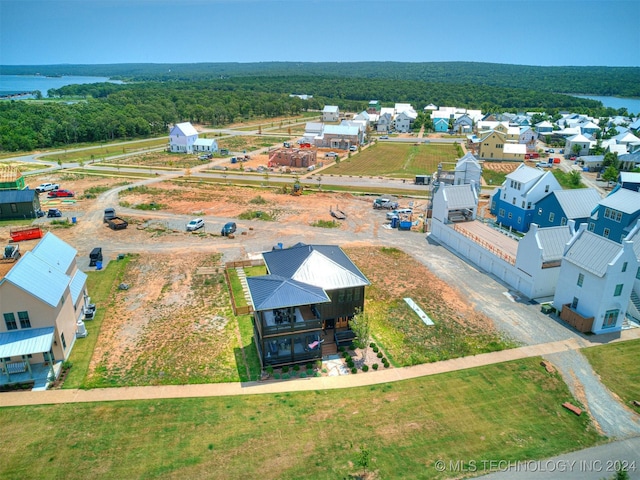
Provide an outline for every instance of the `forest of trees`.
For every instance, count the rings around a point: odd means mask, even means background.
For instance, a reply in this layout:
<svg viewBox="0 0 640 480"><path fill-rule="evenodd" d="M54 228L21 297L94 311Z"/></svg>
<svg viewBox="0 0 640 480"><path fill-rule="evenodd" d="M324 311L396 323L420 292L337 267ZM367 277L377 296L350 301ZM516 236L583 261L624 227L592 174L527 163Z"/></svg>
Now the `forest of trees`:
<svg viewBox="0 0 640 480"><path fill-rule="evenodd" d="M267 63L263 64L206 64L171 66L158 65L112 66L73 66L38 68L42 73L117 76L128 79L128 84L109 83L72 85L48 92L53 101L0 101L0 151L20 151L65 146L76 143L105 141L168 134L168 125L183 121L219 126L246 119L294 115L306 110L321 110L325 104L336 104L343 111L361 112L371 99L378 99L385 107L400 102L412 103L418 110L429 103L478 109L487 112L543 111L550 115L566 110L598 116L612 116L621 112L603 108L600 102L554 93L548 90L499 85L500 81L486 82L489 67L495 70L496 77L505 80L514 68L530 68L532 72L542 67L524 67L503 65L458 63L414 64L378 63L336 64L309 64ZM630 69L594 69L584 80L586 86L604 75L615 85L613 70L634 71ZM556 77L548 77L547 88L559 79L569 76L572 68L559 69ZM27 73L18 67L2 67L2 74ZM309 101L290 96L291 93L314 95ZM458 82L441 80L456 71ZM322 65L327 65L328 73L313 75ZM438 77L441 81L424 81L421 77ZM348 76L345 64L354 67ZM379 66L377 76L372 73ZM526 79L532 80L533 72Z"/></svg>

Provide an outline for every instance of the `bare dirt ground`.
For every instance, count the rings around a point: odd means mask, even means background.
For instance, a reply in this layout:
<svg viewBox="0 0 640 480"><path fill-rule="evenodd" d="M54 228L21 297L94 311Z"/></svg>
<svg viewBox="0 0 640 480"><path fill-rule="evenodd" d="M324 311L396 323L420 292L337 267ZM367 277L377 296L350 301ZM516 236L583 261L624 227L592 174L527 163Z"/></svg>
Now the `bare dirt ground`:
<svg viewBox="0 0 640 480"><path fill-rule="evenodd" d="M201 267L218 268L221 262L220 251L230 245L243 252L242 244L258 237L260 228L277 229L280 237L287 238L299 234L301 229L310 228L319 235L336 235L328 243L344 242L364 253L354 255L356 264L366 263L375 283L391 297L402 295L408 281L448 298L447 308L460 312L459 319L476 319L454 289L432 274L426 277L424 269L403 267L404 275L400 281L396 277L399 272L389 270L388 259L367 253L380 226L386 222L384 212L371 209L371 198L342 193L315 192L297 197L265 188L246 188L205 184L184 179L160 181L147 186L121 192L117 202L125 202L130 208L114 205L131 223L124 232L111 231L101 223L101 211L105 207L98 195L109 187L134 182L123 178L102 178L85 175L52 174L30 179L30 183L52 180L77 193L73 202L43 201L43 210L52 207L60 208L65 216L76 215L79 221L72 227L56 227L46 218L37 221L76 248L82 258L97 243L108 249L139 252L128 265L123 281L131 286L128 291L115 291L115 300L108 308L90 368L90 379L100 384L122 385L208 382L237 380L240 346L254 348L240 337L237 323L231 313L221 270L207 275L198 275ZM215 233L188 233L184 231L185 220L193 216L237 219L238 229L246 234L234 244ZM309 225L319 220L331 220L330 208L339 208L349 216L334 229L314 228ZM240 215L251 210L267 212L275 218L275 222L238 219ZM156 203L160 208L154 211L136 210L131 207ZM164 222L167 228L160 229L153 226L154 219ZM374 354L369 354L368 365L378 360ZM415 272L414 280L408 280L407 272ZM0 232L8 237L8 227L3 227ZM90 221L89 215L99 215Z"/></svg>

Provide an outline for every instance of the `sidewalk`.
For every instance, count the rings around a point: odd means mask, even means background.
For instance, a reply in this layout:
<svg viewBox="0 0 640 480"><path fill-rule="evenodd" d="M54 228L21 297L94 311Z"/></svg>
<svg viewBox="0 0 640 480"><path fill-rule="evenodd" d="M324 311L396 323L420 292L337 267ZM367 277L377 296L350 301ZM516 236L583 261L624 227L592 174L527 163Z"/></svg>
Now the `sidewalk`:
<svg viewBox="0 0 640 480"><path fill-rule="evenodd" d="M300 391L351 388L404 380L466 369L571 350L575 350L604 343L630 340L640 338L640 329L625 330L616 338L572 339L459 358L440 362L344 376L322 377L280 381L186 385L126 387L85 390L50 390L42 392L9 392L0 394L0 407L70 403L138 400L267 394Z"/></svg>

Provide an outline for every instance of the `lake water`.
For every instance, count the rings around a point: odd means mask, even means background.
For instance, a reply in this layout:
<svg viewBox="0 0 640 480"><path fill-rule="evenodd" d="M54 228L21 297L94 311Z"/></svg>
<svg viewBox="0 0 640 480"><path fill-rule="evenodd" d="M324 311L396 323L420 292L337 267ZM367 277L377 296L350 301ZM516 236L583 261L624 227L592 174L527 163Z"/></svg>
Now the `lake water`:
<svg viewBox="0 0 640 480"><path fill-rule="evenodd" d="M84 84L108 82L120 84L124 82L111 80L106 77L72 76L51 77L35 75L0 75L0 96L34 91L39 90L43 97L47 97L47 91L53 88L57 89L67 85L78 84Z"/></svg>
<svg viewBox="0 0 640 480"><path fill-rule="evenodd" d="M610 107L615 109L626 108L630 114L636 114L636 115L640 113L640 99L636 98L630 98L607 96L599 96L577 95L572 95L580 98L585 98L594 100L599 101L606 107Z"/></svg>

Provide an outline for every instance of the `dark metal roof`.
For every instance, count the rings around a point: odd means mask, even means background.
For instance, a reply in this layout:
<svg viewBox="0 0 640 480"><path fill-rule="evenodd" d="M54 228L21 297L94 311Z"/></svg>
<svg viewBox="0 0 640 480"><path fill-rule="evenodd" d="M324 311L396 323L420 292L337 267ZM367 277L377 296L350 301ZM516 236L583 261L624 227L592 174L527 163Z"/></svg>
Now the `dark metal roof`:
<svg viewBox="0 0 640 480"><path fill-rule="evenodd" d="M330 245L308 245L299 243L289 248L262 253L265 263L270 274L297 280L329 290L369 285L370 283L364 275L338 246Z"/></svg>
<svg viewBox="0 0 640 480"><path fill-rule="evenodd" d="M275 275L268 275L264 276L247 277L247 283L251 297L252 302L255 310L259 311L303 305L309 305L321 303L329 303L330 299L322 288L307 284L291 279Z"/></svg>
<svg viewBox="0 0 640 480"><path fill-rule="evenodd" d="M0 191L0 204L13 203L20 203L33 202L34 198L36 194L35 190L26 189L22 190L4 190Z"/></svg>

